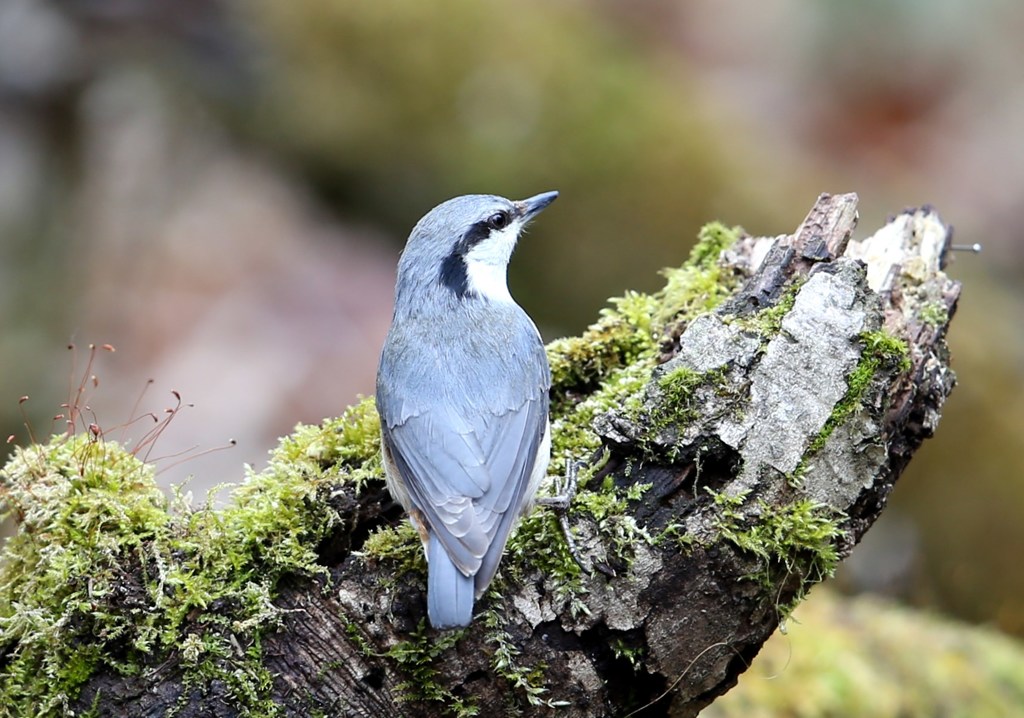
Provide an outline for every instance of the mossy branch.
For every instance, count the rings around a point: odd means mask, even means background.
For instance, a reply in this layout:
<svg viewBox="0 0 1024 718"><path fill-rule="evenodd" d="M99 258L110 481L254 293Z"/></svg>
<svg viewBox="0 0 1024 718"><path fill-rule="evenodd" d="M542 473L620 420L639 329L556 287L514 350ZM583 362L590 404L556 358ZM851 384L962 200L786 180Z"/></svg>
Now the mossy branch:
<svg viewBox="0 0 1024 718"><path fill-rule="evenodd" d="M591 572L573 562L554 516L539 509L524 519L470 629L436 633L425 625L424 564L417 538L384 490L372 398L319 426L301 426L274 451L268 468L237 487L230 507L220 510L167 500L154 486L152 469L125 449L94 434L64 436L18 450L1 474L4 507L19 520L18 533L5 544L0 572L0 703L17 715L333 716L534 715L692 715L730 688L778 624L813 584L827 577L878 516L896 479L922 440L932 434L953 382L944 337L960 288L942 272L950 234L931 209L908 211L862 242L850 242L856 216L854 195L822 196L793 236L757 239L715 223L705 228L687 263L666 272L666 286L656 294L626 293L583 336L551 342L553 473L562 472L570 460L586 463L568 521Z"/></svg>

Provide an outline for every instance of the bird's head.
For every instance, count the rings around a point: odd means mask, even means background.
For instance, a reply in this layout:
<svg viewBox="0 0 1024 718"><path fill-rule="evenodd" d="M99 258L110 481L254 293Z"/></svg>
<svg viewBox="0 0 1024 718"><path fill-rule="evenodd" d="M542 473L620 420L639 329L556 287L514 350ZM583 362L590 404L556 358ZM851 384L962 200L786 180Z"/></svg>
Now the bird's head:
<svg viewBox="0 0 1024 718"><path fill-rule="evenodd" d="M416 224L400 260L396 301L417 301L417 297L402 294L435 289L461 300L480 299L511 302L506 280L507 266L520 234L529 221L558 197L558 192L550 191L517 202L493 195L469 195L453 198L435 207Z"/></svg>

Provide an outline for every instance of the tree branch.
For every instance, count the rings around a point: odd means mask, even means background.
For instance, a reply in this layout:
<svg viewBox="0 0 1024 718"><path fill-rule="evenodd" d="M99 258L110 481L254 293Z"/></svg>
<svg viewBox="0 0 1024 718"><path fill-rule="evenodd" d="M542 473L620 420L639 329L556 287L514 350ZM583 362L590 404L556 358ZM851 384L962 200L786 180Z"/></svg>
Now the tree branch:
<svg viewBox="0 0 1024 718"><path fill-rule="evenodd" d="M708 228L686 266L668 273L667 288L654 296L626 295L580 338L556 341L549 348L553 369L554 469L573 457L587 460L584 483L568 515L576 541L595 571L584 573L569 559L554 516L540 508L524 520L469 630L437 633L425 625L424 566L417 540L385 493L369 427L376 421L368 404L344 420L286 441L271 472L301 474L311 492L299 495L295 518L254 540L251 528L238 528L229 545L245 544L245 580L235 586L264 586L262 608L249 608L241 588L181 614L162 635L178 636L160 652L104 646L102 657L67 701L79 711L94 707L97 715L178 716L260 714L374 716L495 715L624 716L691 716L733 686L765 641L812 584L828 576L880 514L894 483L921 442L933 433L954 381L944 337L961 289L942 272L951 234L930 208L904 212L864 242L850 241L856 219L856 195L822 195L795 234L774 238L737 237L721 226ZM153 589L156 537L141 544L143 558L124 578L157 603L183 601L170 580ZM315 558L273 558L282 535L315 549ZM264 488L244 493L234 516L248 516ZM172 564L178 555L210 556L196 541L160 559ZM21 651L18 635L8 633L0 643L7 658ZM223 572L229 584L243 568Z"/></svg>

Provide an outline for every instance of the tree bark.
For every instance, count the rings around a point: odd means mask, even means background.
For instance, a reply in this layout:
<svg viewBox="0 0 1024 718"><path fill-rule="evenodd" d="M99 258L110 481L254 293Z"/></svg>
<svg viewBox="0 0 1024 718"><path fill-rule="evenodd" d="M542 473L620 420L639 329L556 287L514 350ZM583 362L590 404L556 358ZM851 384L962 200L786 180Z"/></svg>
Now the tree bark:
<svg viewBox="0 0 1024 718"><path fill-rule="evenodd" d="M278 631L262 638L263 662L274 676L271 694L284 716L429 716L476 712L483 716L691 716L733 686L791 606L853 548L882 511L895 482L922 441L933 434L954 381L944 337L961 288L943 274L951 233L930 207L905 211L864 242L850 242L857 216L855 195L822 195L794 234L775 238L744 237L718 259L725 276L742 278L739 289L713 312L669 323L658 365L643 395L642 405L605 412L594 421L608 460L588 485L608 481L623 490L650 485L625 506L635 528L626 561L610 549L594 512L570 511L569 520L584 559L602 570L580 575L573 612L541 569L528 567L504 581L504 595L482 597L476 622L462 634L434 632L424 626L423 575L359 555L365 539L381 525L402 520L380 482L338 486L331 501L345 523L319 551L330 578L291 578L282 584L274 602L284 615ZM176 657L143 676L95 675L78 699L81 709L94 705L99 715L162 716L174 707L179 716L238 716L226 686L214 683L201 690L184 687ZM678 421L680 397L666 387L687 372L710 378L685 395L687 421ZM905 341L906 354L871 344L880 336Z"/></svg>

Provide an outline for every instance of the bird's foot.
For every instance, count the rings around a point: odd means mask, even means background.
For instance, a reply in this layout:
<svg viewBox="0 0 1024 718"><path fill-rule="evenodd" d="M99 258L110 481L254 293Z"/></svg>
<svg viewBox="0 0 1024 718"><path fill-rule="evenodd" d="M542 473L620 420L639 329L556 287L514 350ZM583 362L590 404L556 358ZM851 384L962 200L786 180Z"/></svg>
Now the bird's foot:
<svg viewBox="0 0 1024 718"><path fill-rule="evenodd" d="M568 511L578 489L578 470L586 463L582 461L576 462L571 458L567 458L565 476L554 477L554 485L556 496L537 498L537 504L553 509L556 515L570 554L575 561L585 573L591 574L592 570L584 562L571 533L568 518Z"/></svg>
<svg viewBox="0 0 1024 718"><path fill-rule="evenodd" d="M567 512L578 491L578 470L586 464L582 461L575 461L567 456L565 475L554 477L555 496L537 498L537 504L551 508L559 512Z"/></svg>

